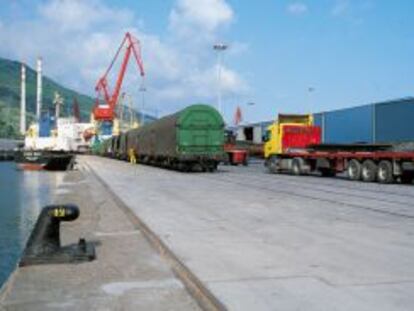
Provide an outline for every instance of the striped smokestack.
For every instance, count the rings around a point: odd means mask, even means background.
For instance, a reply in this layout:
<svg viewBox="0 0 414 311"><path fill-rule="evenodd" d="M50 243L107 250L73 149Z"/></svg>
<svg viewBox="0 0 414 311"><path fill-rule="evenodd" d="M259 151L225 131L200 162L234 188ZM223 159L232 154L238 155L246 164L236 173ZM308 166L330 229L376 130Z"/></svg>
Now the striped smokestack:
<svg viewBox="0 0 414 311"><path fill-rule="evenodd" d="M24 64L22 62L21 71L21 100L20 119L20 132L23 136L24 135L26 131L26 69Z"/></svg>
<svg viewBox="0 0 414 311"><path fill-rule="evenodd" d="M37 60L37 89L36 108L36 114L37 120L40 120L40 116L42 104L42 59L40 56Z"/></svg>

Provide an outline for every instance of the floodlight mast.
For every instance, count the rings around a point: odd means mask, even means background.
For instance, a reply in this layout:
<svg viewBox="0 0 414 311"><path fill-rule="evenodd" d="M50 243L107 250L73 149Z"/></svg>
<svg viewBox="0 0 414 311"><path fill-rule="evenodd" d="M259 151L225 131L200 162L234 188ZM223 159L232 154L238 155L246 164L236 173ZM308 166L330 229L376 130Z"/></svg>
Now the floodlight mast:
<svg viewBox="0 0 414 311"><path fill-rule="evenodd" d="M221 88L222 64L222 55L221 55L224 51L228 49L228 45L221 43L213 45L213 49L217 52L217 108L220 113L222 113L222 92Z"/></svg>

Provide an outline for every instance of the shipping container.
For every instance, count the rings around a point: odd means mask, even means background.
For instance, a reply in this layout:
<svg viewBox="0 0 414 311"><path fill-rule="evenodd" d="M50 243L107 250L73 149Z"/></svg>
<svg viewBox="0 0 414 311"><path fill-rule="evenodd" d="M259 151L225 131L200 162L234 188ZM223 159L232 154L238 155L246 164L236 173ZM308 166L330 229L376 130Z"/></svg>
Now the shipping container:
<svg viewBox="0 0 414 311"><path fill-rule="evenodd" d="M375 134L374 141L380 143L387 142L410 142L414 141L414 98L406 98L408 99L396 100L383 103L379 103L374 106L375 120Z"/></svg>
<svg viewBox="0 0 414 311"><path fill-rule="evenodd" d="M349 144L352 143L388 143L414 141L414 124L412 121L414 118L414 98L402 99L378 103L314 114L314 124L321 127L322 131L322 142L327 143Z"/></svg>
<svg viewBox="0 0 414 311"><path fill-rule="evenodd" d="M313 119L314 125L319 126L322 130L323 128L323 119L324 113L316 113L314 114L313 115Z"/></svg>
<svg viewBox="0 0 414 311"><path fill-rule="evenodd" d="M51 135L51 131L54 127L55 119L54 121L54 116L53 116L48 112L46 112L41 114L39 122L39 137L48 137Z"/></svg>
<svg viewBox="0 0 414 311"><path fill-rule="evenodd" d="M371 143L373 140L373 118L372 105L361 106L322 113L319 117L317 117L323 132L322 137L324 143Z"/></svg>
<svg viewBox="0 0 414 311"><path fill-rule="evenodd" d="M102 136L111 136L112 134L113 127L112 122L108 121L103 121L100 126L100 132Z"/></svg>

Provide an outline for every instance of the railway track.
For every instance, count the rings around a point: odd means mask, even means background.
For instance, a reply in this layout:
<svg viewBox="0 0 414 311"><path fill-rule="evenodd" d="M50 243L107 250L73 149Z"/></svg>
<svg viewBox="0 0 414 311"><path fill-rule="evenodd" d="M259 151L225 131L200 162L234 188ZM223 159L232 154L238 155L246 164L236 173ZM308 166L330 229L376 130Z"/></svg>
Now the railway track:
<svg viewBox="0 0 414 311"><path fill-rule="evenodd" d="M231 183L242 187L287 195L304 199L333 204L340 206L344 206L362 209L377 213L410 219L414 219L414 209L412 214L401 211L390 210L391 207L385 209L347 201L342 198L335 199L322 196L326 194L331 195L347 196L352 195L349 193L319 188L305 185L302 183L293 183L288 181L289 186L295 186L296 189L285 188L285 189L278 188L278 186L286 186L286 180L270 180L262 177L258 178L249 176L248 178L243 179L238 178L240 174L223 175L224 173L206 175L200 175L201 178L211 180L215 182ZM405 209L409 206L409 202L403 202L395 200L388 200L371 196L367 196L362 194L352 194L353 198L357 198L361 201L371 200L372 201L380 206L384 205L384 203L395 205L395 209ZM303 193L303 190L312 192L316 193ZM300 191L295 190L300 188Z"/></svg>
<svg viewBox="0 0 414 311"><path fill-rule="evenodd" d="M165 175L166 177L171 178L170 174L181 176L190 176L200 178L206 180L228 184L234 184L243 188L252 189L281 194L304 199L333 204L337 206L347 206L353 208L357 208L381 214L410 219L414 219L414 208L412 212L406 212L414 198L414 194L396 192L394 188L401 187L406 189L411 186L399 185L386 185L359 183L351 182L345 179L333 178L325 178L313 176L302 176L300 177L281 174L277 175L267 173L265 170L258 167L261 164L254 164L253 166L240 168L228 166L220 167L219 171L215 173L184 173L151 166L144 166L158 171L160 177ZM388 205L386 209L375 206L384 206L384 204ZM374 186L382 189L367 189ZM394 191L384 190L392 187ZM357 200L360 202L350 202L350 200ZM405 198L408 200L402 200L397 198Z"/></svg>
<svg viewBox="0 0 414 311"><path fill-rule="evenodd" d="M279 184L281 183L308 189L319 190L325 191L324 187L335 189L340 189L356 191L376 194L387 195L402 197L412 200L414 199L414 185L387 185L368 183L350 181L345 177L323 177L311 175L298 177L287 174L274 174L268 173L264 168L262 172L250 167L251 168L243 169L246 171L238 170L229 170L225 173L233 173L242 176L248 175L249 180L257 178L261 179L265 178L270 183L275 184ZM256 177L244 173L248 170L251 173L259 173L262 177ZM412 194L404 193L400 189L408 190L410 187L412 187ZM346 193L335 190L331 190L332 192L346 194ZM410 201L403 202L403 204L410 203ZM368 189L373 187L380 189ZM386 189L393 189L391 191Z"/></svg>

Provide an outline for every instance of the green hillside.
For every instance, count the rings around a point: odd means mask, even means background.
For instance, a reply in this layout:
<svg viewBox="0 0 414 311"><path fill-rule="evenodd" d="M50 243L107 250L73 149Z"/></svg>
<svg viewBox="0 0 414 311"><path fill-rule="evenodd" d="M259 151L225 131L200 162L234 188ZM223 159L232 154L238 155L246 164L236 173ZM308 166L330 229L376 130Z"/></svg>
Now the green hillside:
<svg viewBox="0 0 414 311"><path fill-rule="evenodd" d="M20 97L20 81L21 63L1 58L0 59L0 137L13 138L19 136L19 119ZM79 104L81 116L82 120L86 121L89 120L90 112L93 105L94 101L91 97L83 95L62 86L45 76L43 78L43 96L42 101L44 110L48 107L53 107L53 98L56 91L64 98L65 102L63 110L63 114L68 113L72 114L72 108L73 99L76 98ZM30 123L34 118L36 103L36 73L31 67L26 67L26 97L27 119Z"/></svg>

